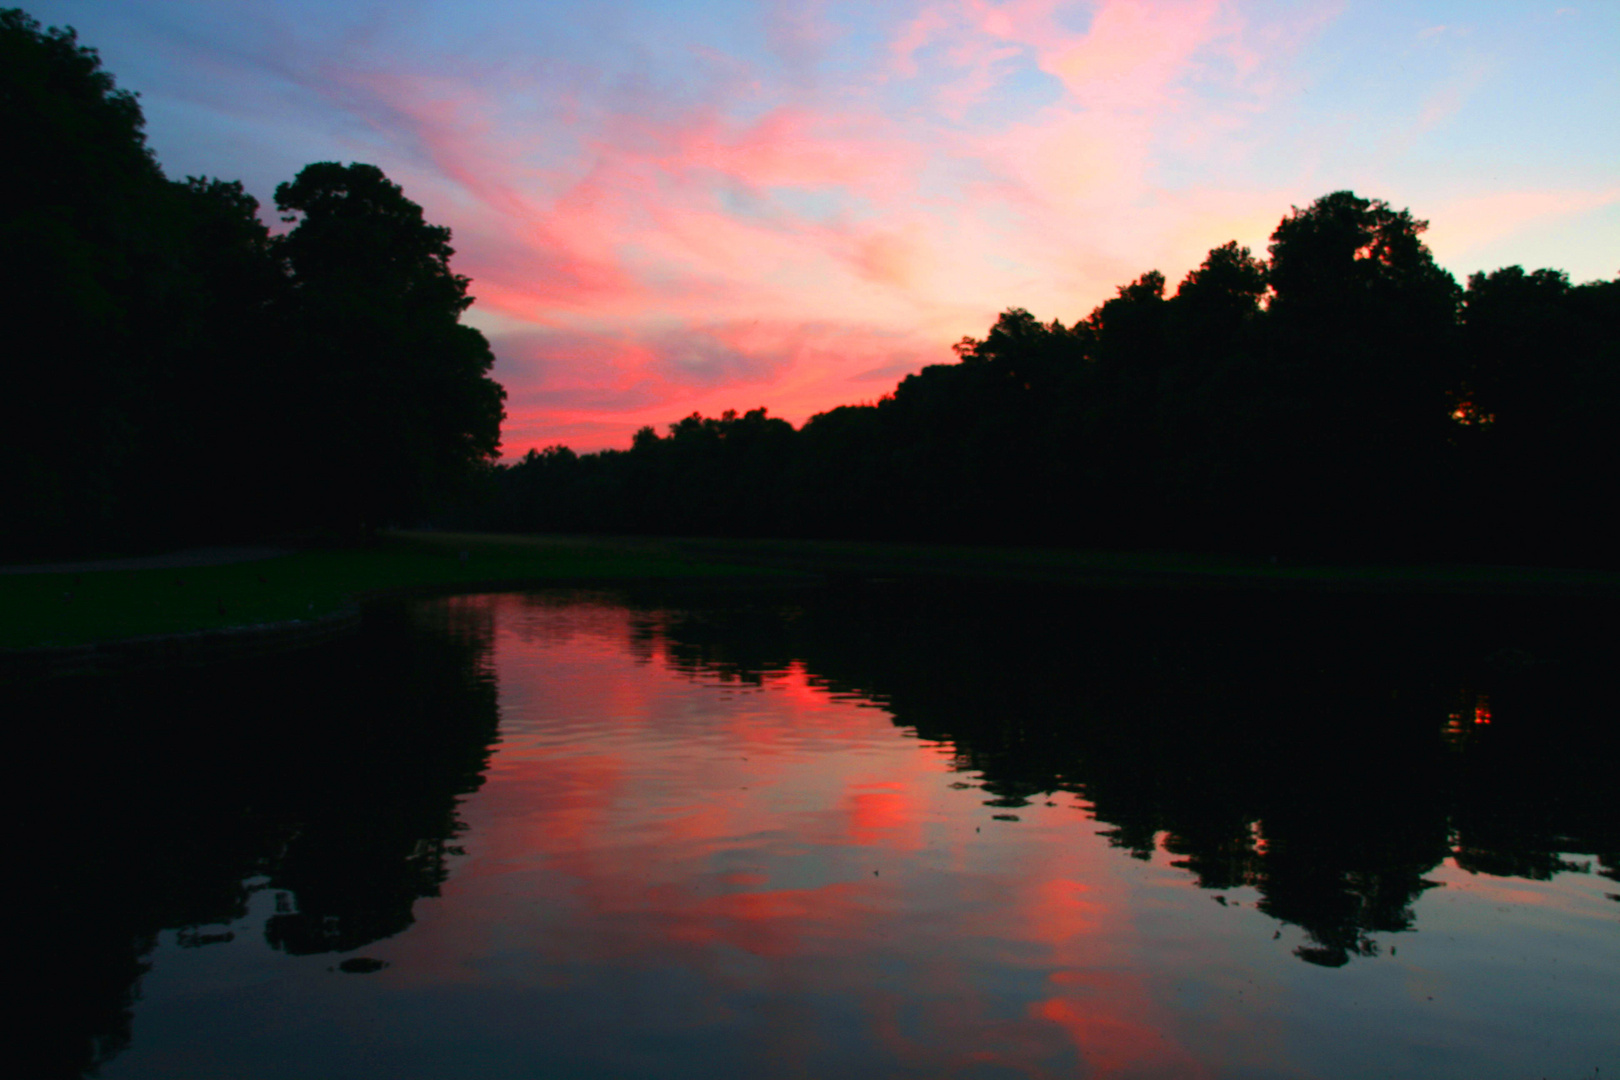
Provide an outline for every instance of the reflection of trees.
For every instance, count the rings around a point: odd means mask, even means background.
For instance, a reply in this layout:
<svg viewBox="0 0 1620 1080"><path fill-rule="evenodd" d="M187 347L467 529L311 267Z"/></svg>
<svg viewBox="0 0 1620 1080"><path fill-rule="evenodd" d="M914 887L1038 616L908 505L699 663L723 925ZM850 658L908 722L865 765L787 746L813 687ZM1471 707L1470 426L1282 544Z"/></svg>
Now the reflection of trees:
<svg viewBox="0 0 1620 1080"><path fill-rule="evenodd" d="M1413 902L1433 884L1424 877L1450 854L1469 871L1542 877L1573 867L1559 852L1620 850L1620 828L1603 800L1620 748L1601 720L1606 662L1576 636L1587 624L1578 605L1483 600L1159 594L978 595L953 585L950 590L872 589L775 605L755 599L668 616L666 648L676 665L745 680L798 659L818 682L882 699L902 726L955 747L957 769L979 773L988 806L1012 809L1063 790L1086 798L1110 843L1141 859L1164 850L1205 889L1253 886L1266 913L1306 931L1301 959L1333 967L1378 952L1375 936L1413 928ZM1488 687L1495 722L1471 725L1464 740L1447 731L1463 685L1471 711ZM1568 630L1523 641L1523 626L1561 624ZM1599 860L1612 876L1616 855Z"/></svg>
<svg viewBox="0 0 1620 1080"><path fill-rule="evenodd" d="M320 810L270 869L270 886L296 896L297 910L273 916L265 930L272 945L295 954L352 950L408 928L415 899L438 895L460 826L454 811L460 796L478 788L497 723L495 686L480 662L489 642L488 610L476 605L457 609L445 636L416 633L404 622L380 626L362 638L365 668L383 676L351 698L352 718L340 741L305 780L319 783ZM392 676L407 670L413 677L398 681Z"/></svg>
<svg viewBox="0 0 1620 1080"><path fill-rule="evenodd" d="M1377 953L1379 936L1409 929L1428 874L1448 854L1472 872L1542 878L1572 868L1565 852L1594 852L1593 870L1620 881L1620 828L1608 800L1620 739L1605 717L1608 658L1550 631L1533 640L1505 629L1528 624L1587 626L1578 607L1506 610L1438 601L1188 594L979 593L961 586L866 588L781 598L752 594L633 619L643 654L659 645L679 668L747 681L799 660L816 683L883 701L901 726L954 747L958 769L978 775L984 801L1009 810L1062 790L1080 795L1121 854L1168 857L1205 889L1256 888L1265 912L1306 932L1300 958L1329 966ZM19 1075L76 1076L128 1045L131 1003L159 932L179 928L179 945L203 947L248 913L255 889L272 889L281 902L265 928L271 945L294 954L351 951L410 926L415 900L438 892L457 838L456 800L477 786L497 722L484 606L474 602L429 608L441 624L426 633L400 612L376 611L363 638L334 651L228 671L46 688L13 703L12 789L37 792L13 852L23 885L10 896L18 974L40 1019L30 1024ZM1491 723L1474 723L1487 694ZM1456 713L1472 725L1447 732Z"/></svg>
<svg viewBox="0 0 1620 1080"><path fill-rule="evenodd" d="M1620 735L1612 721L1609 687L1602 681L1613 662L1605 657L1608 667L1598 664L1582 668L1569 663L1550 669L1550 677L1510 679L1506 694L1492 695L1491 723L1474 727L1467 746L1453 821L1458 865L1471 872L1545 880L1562 871L1589 870L1614 878L1620 858L1620 820L1612 805L1616 766L1620 761ZM1566 852L1597 853L1597 864L1564 858Z"/></svg>
<svg viewBox="0 0 1620 1080"><path fill-rule="evenodd" d="M16 967L37 1011L19 1076L77 1076L118 1054L129 1042L132 1003L159 931L175 929L182 948L230 939L218 926L246 917L254 890L275 889L279 908L265 926L269 943L294 954L353 950L409 927L415 900L438 892L458 830L456 802L478 786L496 726L495 688L484 662L489 646L486 608L436 607L441 625L428 632L402 611L374 611L361 638L331 650L238 668L42 688L13 713L26 733L10 762L40 795L19 853L28 894L12 905L23 953Z"/></svg>

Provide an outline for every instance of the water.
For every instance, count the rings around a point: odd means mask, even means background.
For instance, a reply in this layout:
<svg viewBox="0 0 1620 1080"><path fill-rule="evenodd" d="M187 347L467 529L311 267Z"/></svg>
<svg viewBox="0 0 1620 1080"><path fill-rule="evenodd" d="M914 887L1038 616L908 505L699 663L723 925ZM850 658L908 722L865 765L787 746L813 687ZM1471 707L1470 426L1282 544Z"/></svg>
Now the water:
<svg viewBox="0 0 1620 1080"><path fill-rule="evenodd" d="M26 1076L202 1077L1587 1077L1620 1069L1620 816L1611 804L1617 748L1602 611L1574 603L965 590L870 583L853 588L675 598L563 593L463 597L378 608L359 640L321 654L226 670L52 687L19 701L13 789L33 791L14 860L24 869L14 984L31 987Z"/></svg>

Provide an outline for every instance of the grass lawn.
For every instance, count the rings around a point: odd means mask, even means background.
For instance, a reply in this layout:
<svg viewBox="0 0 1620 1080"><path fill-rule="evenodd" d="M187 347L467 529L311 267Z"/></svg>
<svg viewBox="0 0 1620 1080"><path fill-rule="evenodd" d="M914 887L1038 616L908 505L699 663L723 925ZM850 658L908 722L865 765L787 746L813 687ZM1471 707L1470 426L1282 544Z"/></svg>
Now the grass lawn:
<svg viewBox="0 0 1620 1080"><path fill-rule="evenodd" d="M392 590L441 589L497 583L625 583L672 579L693 580L772 576L769 570L725 565L641 544L424 533L388 535L377 548L304 551L255 562L175 569L0 575L0 648L62 646L314 618L338 612L368 594Z"/></svg>
<svg viewBox="0 0 1620 1080"><path fill-rule="evenodd" d="M374 549L305 551L255 562L195 568L0 575L0 648L59 646L314 618L339 612L370 593L555 583L605 584L661 581L780 580L784 574L949 578L1127 588L1242 588L1473 593L1535 593L1620 596L1620 574L1593 571L1470 566L1299 566L1227 557L929 545L781 540L582 538L399 532L386 535Z"/></svg>

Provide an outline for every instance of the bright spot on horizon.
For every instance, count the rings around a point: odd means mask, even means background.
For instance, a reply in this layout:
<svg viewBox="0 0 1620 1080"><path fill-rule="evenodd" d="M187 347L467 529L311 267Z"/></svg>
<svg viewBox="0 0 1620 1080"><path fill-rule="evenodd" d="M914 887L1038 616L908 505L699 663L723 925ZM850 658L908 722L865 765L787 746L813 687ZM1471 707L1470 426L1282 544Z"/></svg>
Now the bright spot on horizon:
<svg viewBox="0 0 1620 1080"><path fill-rule="evenodd" d="M124 88L140 92L151 144L168 174L242 179L273 218L272 190L310 161L373 162L454 236L456 270L473 278L471 322L489 335L508 396L507 457L559 442L581 451L627 446L636 427L763 406L796 424L833 406L875 400L923 365L952 361L951 342L983 333L1008 306L1072 323L1149 268L1176 282L1212 248L1233 238L1259 251L1287 209L1345 187L1429 219L1435 255L1458 277L1511 264L1566 269L1577 282L1620 274L1620 5L1606 3L1304 2L970 0L914 3L382 3L147 0L136 6L65 0L26 6L45 25L74 25Z"/></svg>

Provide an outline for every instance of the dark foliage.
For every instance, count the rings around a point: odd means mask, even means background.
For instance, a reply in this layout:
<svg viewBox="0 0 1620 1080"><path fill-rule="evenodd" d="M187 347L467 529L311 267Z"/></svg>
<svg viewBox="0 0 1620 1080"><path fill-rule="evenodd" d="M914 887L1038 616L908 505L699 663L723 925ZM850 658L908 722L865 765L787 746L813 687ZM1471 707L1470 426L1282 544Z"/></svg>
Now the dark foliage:
<svg viewBox="0 0 1620 1080"><path fill-rule="evenodd" d="M79 46L72 30L44 32L20 10L0 10L0 144L6 147L4 168L0 168L0 249L6 253L7 279L0 291L0 320L7 333L0 412L6 435L0 454L0 496L7 507L12 542L26 544L73 529L95 528L114 517L119 499L117 473L135 449L130 413L151 398L144 372L154 357L135 350L142 314L152 310L153 292L146 269L166 256L164 239L145 210L161 199L165 181L145 143L142 115L133 94L117 90L93 50ZM67 436L68 417L77 418L75 437Z"/></svg>
<svg viewBox="0 0 1620 1080"><path fill-rule="evenodd" d="M690 416L663 436L644 428L630 449L580 456L557 446L496 470L484 525L507 529L879 538L1242 551L1264 556L1596 562L1613 560L1603 541L1604 495L1614 488L1620 448L1610 417L1620 401L1620 281L1571 286L1559 271L1508 269L1473 277L1464 293L1420 240L1427 224L1380 201L1337 191L1291 213L1276 226L1266 260L1233 242L1218 247L1168 295L1163 274L1145 273L1071 327L1010 308L983 338L957 344L958 363L927 366L874 405L844 407L813 417L798 431L757 411L710 420Z"/></svg>
<svg viewBox="0 0 1620 1080"><path fill-rule="evenodd" d="M320 514L329 522L377 523L421 514L433 494L454 483L470 464L492 460L497 453L504 392L486 376L494 360L482 333L457 321L469 304L468 279L450 271L450 229L426 224L421 210L373 165L322 163L307 166L292 183L278 186L275 203L295 227L279 245L289 273L289 363L301 397L309 402L302 431L289 439L294 472L308 490L321 492Z"/></svg>
<svg viewBox="0 0 1620 1080"><path fill-rule="evenodd" d="M468 304L467 281L449 270L449 230L424 223L420 209L371 165L313 164L276 194L295 229L273 237L241 184L203 177L169 182L146 147L141 110L70 29L45 29L19 9L0 11L0 231L9 270L0 308L8 339L0 365L0 504L6 521L0 551L14 556L65 553L318 529L348 532L392 520L412 520L465 484L496 455L504 392L488 376L492 357L480 333L457 322Z"/></svg>
<svg viewBox="0 0 1620 1080"><path fill-rule="evenodd" d="M483 336L458 320L472 300L450 265L450 238L374 166L316 163L276 191L290 233L272 236L242 185L206 178L168 182L145 145L140 107L73 35L0 10L0 135L9 152L0 174L0 230L11 270L0 304L9 339L0 369L0 501L8 521L0 546L15 555L319 529L348 533L433 516L499 529L878 538L1220 550L1336 558L1607 562L1605 497L1620 476L1620 438L1609 418L1620 403L1620 280L1573 286L1562 272L1512 267L1471 277L1463 291L1421 242L1426 223L1382 201L1336 191L1281 220L1264 259L1232 242L1219 247L1170 294L1162 273L1148 271L1072 326L1010 308L982 339L958 343L958 362L925 367L875 404L834 409L795 428L759 409L639 431L628 450L579 455L557 446L493 470L505 392L487 376L493 360Z"/></svg>

